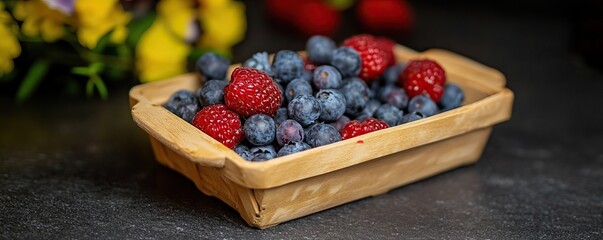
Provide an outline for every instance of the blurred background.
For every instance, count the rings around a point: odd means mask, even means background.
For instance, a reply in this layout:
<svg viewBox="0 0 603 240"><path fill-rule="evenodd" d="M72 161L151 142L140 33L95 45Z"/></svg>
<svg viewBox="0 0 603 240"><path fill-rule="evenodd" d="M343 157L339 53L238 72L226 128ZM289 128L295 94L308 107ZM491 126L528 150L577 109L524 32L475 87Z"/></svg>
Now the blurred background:
<svg viewBox="0 0 603 240"><path fill-rule="evenodd" d="M544 31L544 29L521 29L521 25L505 29L488 23L487 19L493 14L504 16L510 21L520 21L524 16L550 23L550 19L564 25L567 36L551 35L552 39L567 37L564 47L580 60L599 70L603 67L603 26L601 1L479 1L463 0L459 1L357 0L318 0L306 1L284 0L249 1L215 0L111 0L105 1L83 0L33 0L25 1L3 0L0 6L0 34L3 43L0 47L0 90L2 101L24 102L31 98L107 99L115 88L127 88L139 83L164 79L193 70L193 61L203 53L209 51L217 52L236 62L242 62L258 51L274 52L284 49L303 50L308 37L315 34L327 35L339 42L351 35L365 32L387 37L417 50L440 47L452 50L471 48L463 52L471 58L472 51L497 51L489 47L493 41L505 44L509 34L518 33L529 35L531 31ZM461 18L446 19L446 13L463 13ZM462 27L469 22L475 23L468 30Z"/></svg>

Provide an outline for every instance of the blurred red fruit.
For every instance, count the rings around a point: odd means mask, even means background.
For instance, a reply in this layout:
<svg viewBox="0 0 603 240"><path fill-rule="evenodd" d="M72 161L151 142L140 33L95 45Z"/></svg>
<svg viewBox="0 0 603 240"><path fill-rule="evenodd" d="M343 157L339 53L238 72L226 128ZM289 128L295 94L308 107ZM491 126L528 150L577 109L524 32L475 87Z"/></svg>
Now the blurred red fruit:
<svg viewBox="0 0 603 240"><path fill-rule="evenodd" d="M295 19L294 24L302 34L309 36L316 35L320 35L333 36L341 21L341 14L330 6L322 2L316 1L303 1L303 2L296 11L297 11L296 15L290 15Z"/></svg>
<svg viewBox="0 0 603 240"><path fill-rule="evenodd" d="M413 22L413 14L409 4L404 0L360 0L357 7L357 15L361 23L368 31L379 32L397 31L402 32L407 32L412 28Z"/></svg>

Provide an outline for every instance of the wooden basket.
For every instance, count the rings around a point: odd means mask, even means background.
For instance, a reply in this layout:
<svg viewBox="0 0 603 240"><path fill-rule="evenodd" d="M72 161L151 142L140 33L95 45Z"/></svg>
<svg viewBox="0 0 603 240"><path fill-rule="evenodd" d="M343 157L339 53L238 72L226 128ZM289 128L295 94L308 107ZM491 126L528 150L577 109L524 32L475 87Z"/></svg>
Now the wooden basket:
<svg viewBox="0 0 603 240"><path fill-rule="evenodd" d="M510 119L514 94L505 87L505 77L498 71L447 51L434 49L419 53L398 44L394 50L397 60L403 62L413 58L426 57L436 60L444 67L449 81L458 84L465 91L465 101L461 107L420 120L264 162L250 162L243 159L234 152L162 107L173 92L182 89L194 91L200 86L198 76L191 74L179 76L172 79L135 86L130 92L130 104L134 121L149 134L153 150L158 161L191 179L204 194L217 197L238 211L244 220L251 226L265 228L362 198L383 194L390 190L456 167L473 163L479 159L489 136L493 125Z"/></svg>

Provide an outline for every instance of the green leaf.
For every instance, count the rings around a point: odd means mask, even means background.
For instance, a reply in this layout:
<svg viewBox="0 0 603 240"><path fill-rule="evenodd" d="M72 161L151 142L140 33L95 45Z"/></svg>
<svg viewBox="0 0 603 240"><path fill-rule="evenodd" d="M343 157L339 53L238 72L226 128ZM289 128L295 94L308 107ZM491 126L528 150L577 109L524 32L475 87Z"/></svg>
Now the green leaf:
<svg viewBox="0 0 603 240"><path fill-rule="evenodd" d="M108 68L104 71L104 75L105 73L107 77L106 80L110 80L114 81L125 80L126 77L128 72L127 71L116 68Z"/></svg>
<svg viewBox="0 0 603 240"><path fill-rule="evenodd" d="M89 78L86 84L86 94L88 97L92 97L93 95L94 87L94 83L92 78Z"/></svg>
<svg viewBox="0 0 603 240"><path fill-rule="evenodd" d="M129 46L125 44L120 44L116 46L116 49L118 57L123 60L129 60L131 56L131 50Z"/></svg>
<svg viewBox="0 0 603 240"><path fill-rule="evenodd" d="M16 98L17 102L22 102L28 99L33 93L37 88L40 82L43 77L47 72L49 67L49 63L45 60L37 60L30 68L27 73L20 85L17 91Z"/></svg>
<svg viewBox="0 0 603 240"><path fill-rule="evenodd" d="M113 31L114 30L112 30L108 32L99 39L94 49L93 50L94 53L102 53L106 47L109 42L110 37Z"/></svg>
<svg viewBox="0 0 603 240"><path fill-rule="evenodd" d="M96 87L98 91L101 98L103 99L107 99L108 95L108 92L106 87L102 79L97 75L93 75L92 77L94 84Z"/></svg>
<svg viewBox="0 0 603 240"><path fill-rule="evenodd" d="M88 76L90 75L90 71L89 67L74 67L72 68L71 69L71 73L75 74L77 75Z"/></svg>
<svg viewBox="0 0 603 240"><path fill-rule="evenodd" d="M135 48L135 47L143 34L147 31L155 20L156 18L156 14L149 14L141 18L130 22L128 26L129 33L128 34L126 41L127 44L132 47Z"/></svg>
<svg viewBox="0 0 603 240"><path fill-rule="evenodd" d="M104 64L101 62L94 62L89 65L89 70L91 74L97 74L102 72L104 68Z"/></svg>

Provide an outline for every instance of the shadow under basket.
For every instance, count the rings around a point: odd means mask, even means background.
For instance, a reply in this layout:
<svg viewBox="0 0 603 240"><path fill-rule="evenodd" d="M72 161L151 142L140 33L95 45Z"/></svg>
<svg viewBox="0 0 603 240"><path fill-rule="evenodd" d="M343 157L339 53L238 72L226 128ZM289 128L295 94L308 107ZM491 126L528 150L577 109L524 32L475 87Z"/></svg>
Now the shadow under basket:
<svg viewBox="0 0 603 240"><path fill-rule="evenodd" d="M202 84L196 74L187 74L170 79L136 86L130 90L130 104L134 121L149 134L155 156L160 163L179 172L191 180L206 195L217 197L238 211L243 219L253 227L264 228L366 197L382 194L396 188L454 168L476 162L480 157L489 137L493 125L510 119L514 95L505 85L505 78L499 71L445 50L433 49L420 53L397 44L393 49L398 62L404 62L418 58L430 58L440 63L447 73L447 81L458 84L465 92L465 101L461 107L413 122L366 134L342 141L263 162L247 162L231 150L165 109L162 106L174 92L183 89L194 91ZM229 72L237 66L232 65Z"/></svg>

